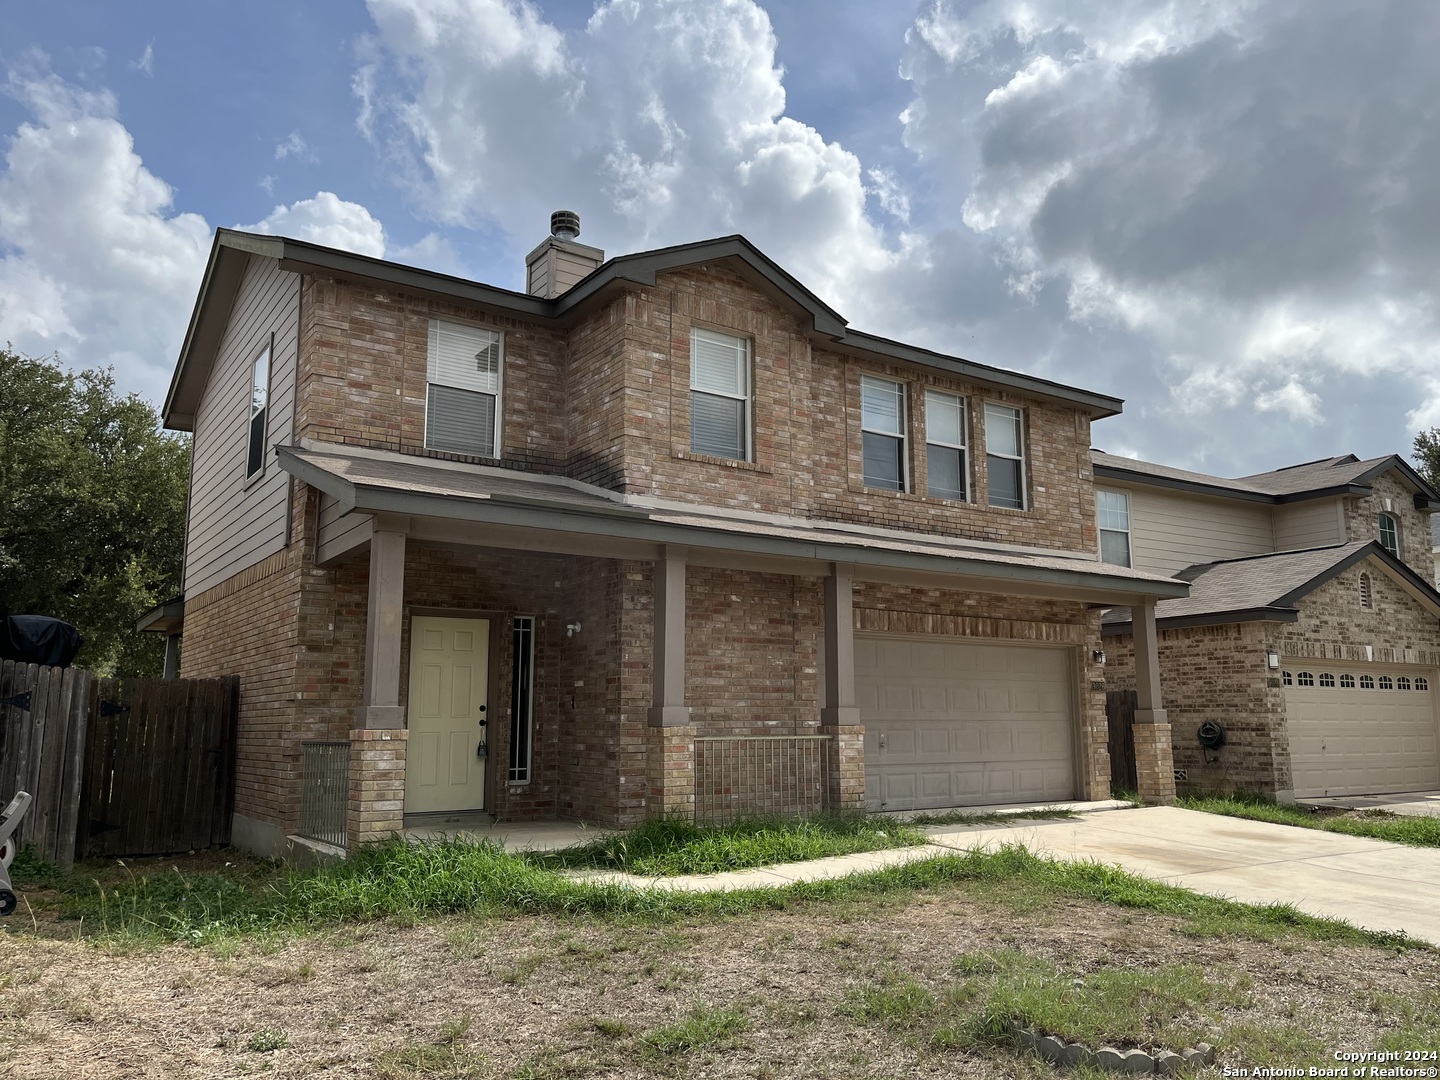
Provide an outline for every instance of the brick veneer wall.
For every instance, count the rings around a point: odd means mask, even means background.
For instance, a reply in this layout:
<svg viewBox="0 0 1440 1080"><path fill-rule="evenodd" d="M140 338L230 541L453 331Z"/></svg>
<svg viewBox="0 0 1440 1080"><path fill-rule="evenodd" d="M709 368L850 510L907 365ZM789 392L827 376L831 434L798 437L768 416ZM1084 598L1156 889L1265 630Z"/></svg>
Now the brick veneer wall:
<svg viewBox="0 0 1440 1080"><path fill-rule="evenodd" d="M1274 636L1282 655L1288 659L1301 658L1344 659L1359 663L1365 661L1364 646L1372 646L1374 663L1440 665L1440 627L1434 614L1410 595L1376 563L1367 560L1317 588L1300 602L1300 621L1294 624L1278 624ZM1369 611L1359 606L1359 576L1363 572L1370 574L1373 606Z"/></svg>
<svg viewBox="0 0 1440 1080"><path fill-rule="evenodd" d="M1389 512L1398 519L1400 530L1400 558L1427 582L1434 579L1434 563L1428 515L1415 509L1412 492L1392 470L1374 479L1373 494L1364 498L1348 497L1343 500L1346 520L1347 538L1351 540L1378 540L1379 513L1384 512L1384 499L1390 499L1392 508Z"/></svg>

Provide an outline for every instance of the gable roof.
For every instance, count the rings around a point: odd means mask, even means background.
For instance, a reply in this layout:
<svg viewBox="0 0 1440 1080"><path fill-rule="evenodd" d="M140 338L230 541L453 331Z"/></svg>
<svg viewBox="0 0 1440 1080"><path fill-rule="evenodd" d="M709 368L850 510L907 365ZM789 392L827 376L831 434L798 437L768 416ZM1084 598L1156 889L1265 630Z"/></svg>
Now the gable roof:
<svg viewBox="0 0 1440 1080"><path fill-rule="evenodd" d="M1440 510L1440 494L1398 454L1362 460L1352 455L1342 455L1233 479L1192 472L1091 450L1092 465L1097 479L1114 479L1246 501L1282 504L1338 495L1371 495L1373 479L1394 469L1411 489L1417 510Z"/></svg>
<svg viewBox="0 0 1440 1080"><path fill-rule="evenodd" d="M1176 576L1191 582L1190 596L1158 601L1156 608L1157 627L1167 628L1255 621L1295 622L1299 615L1298 603L1307 595L1361 561L1373 560L1418 600L1428 605L1436 616L1440 616L1440 591L1373 540L1193 565ZM1131 610L1117 607L1101 615L1105 633L1130 633Z"/></svg>
<svg viewBox="0 0 1440 1080"><path fill-rule="evenodd" d="M413 293L469 303L497 313L566 325L593 303L630 284L655 286L657 274L689 266L722 263L796 315L810 337L847 354L919 366L1079 408L1096 419L1121 413L1123 402L1118 398L924 349L851 329L843 317L748 240L739 234L611 258L567 291L550 299L290 238L218 229L162 412L166 427L189 431L249 258L275 258L283 270L374 282Z"/></svg>

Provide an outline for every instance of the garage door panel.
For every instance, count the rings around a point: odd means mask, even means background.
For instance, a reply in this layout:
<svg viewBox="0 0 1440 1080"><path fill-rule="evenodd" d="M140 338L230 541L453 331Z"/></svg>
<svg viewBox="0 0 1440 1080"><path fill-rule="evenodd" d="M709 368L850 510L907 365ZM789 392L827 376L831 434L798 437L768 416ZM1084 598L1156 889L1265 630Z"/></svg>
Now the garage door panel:
<svg viewBox="0 0 1440 1080"><path fill-rule="evenodd" d="M1417 675L1433 685L1434 671L1407 669L1348 669L1342 664L1316 662L1307 667L1314 675L1323 670L1337 676L1350 673L1357 680L1356 688L1290 685L1286 689L1288 730L1296 795L1301 797L1396 792L1440 787L1440 749L1432 690L1359 688L1359 675L1370 674L1378 684L1382 675L1389 675L1398 686L1400 677L1408 678L1413 688Z"/></svg>
<svg viewBox="0 0 1440 1080"><path fill-rule="evenodd" d="M976 644L951 640L856 639L856 688L865 734L867 801L873 808L921 809L1039 799L1060 800L1074 797L1072 663L1066 649Z"/></svg>

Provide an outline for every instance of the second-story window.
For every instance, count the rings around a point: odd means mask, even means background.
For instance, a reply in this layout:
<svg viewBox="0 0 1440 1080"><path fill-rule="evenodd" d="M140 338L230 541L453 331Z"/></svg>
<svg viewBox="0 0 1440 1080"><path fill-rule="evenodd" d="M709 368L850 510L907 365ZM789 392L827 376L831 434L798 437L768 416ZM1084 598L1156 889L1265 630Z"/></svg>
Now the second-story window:
<svg viewBox="0 0 1440 1080"><path fill-rule="evenodd" d="M1101 559L1105 562L1124 567L1131 567L1131 548L1128 506L1128 495L1122 492L1096 491L1096 497Z"/></svg>
<svg viewBox="0 0 1440 1080"><path fill-rule="evenodd" d="M969 500L965 399L956 395L928 389L925 398L926 462L928 494L933 497L964 501Z"/></svg>
<svg viewBox="0 0 1440 1080"><path fill-rule="evenodd" d="M751 400L750 342L746 339L693 327L691 333L691 448L693 452L740 460L750 460Z"/></svg>
<svg viewBox="0 0 1440 1080"><path fill-rule="evenodd" d="M502 337L499 332L433 319L429 323L425 447L462 455L499 457Z"/></svg>
<svg viewBox="0 0 1440 1080"><path fill-rule="evenodd" d="M1378 519L1379 540L1383 548L1397 558L1400 558L1399 527L1397 519L1389 513L1380 513Z"/></svg>
<svg viewBox="0 0 1440 1080"><path fill-rule="evenodd" d="M991 506L1025 510L1025 473L1023 419L1020 409L986 402L985 409L985 430L989 500Z"/></svg>
<svg viewBox="0 0 1440 1080"><path fill-rule="evenodd" d="M895 491L906 491L905 446L905 388L903 384L869 376L861 376L863 477L865 486Z"/></svg>
<svg viewBox="0 0 1440 1080"><path fill-rule="evenodd" d="M252 384L249 408L247 467L247 479L262 471L265 463L265 439L271 356L271 347L269 341L252 364Z"/></svg>

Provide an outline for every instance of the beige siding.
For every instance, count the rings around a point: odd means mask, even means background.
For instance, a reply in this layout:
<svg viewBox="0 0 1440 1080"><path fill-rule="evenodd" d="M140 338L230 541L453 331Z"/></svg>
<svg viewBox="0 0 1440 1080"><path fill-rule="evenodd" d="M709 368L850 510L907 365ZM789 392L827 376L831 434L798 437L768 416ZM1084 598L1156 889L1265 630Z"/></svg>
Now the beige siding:
<svg viewBox="0 0 1440 1080"><path fill-rule="evenodd" d="M1132 556L1135 569L1169 575L1195 564L1267 553L1273 550L1271 506L1229 501L1101 482L1096 486L1104 490L1124 490L1129 494Z"/></svg>
<svg viewBox="0 0 1440 1080"><path fill-rule="evenodd" d="M318 519L318 533L317 562L324 563L368 541L372 532L373 518L370 514L356 513L342 516L340 503L332 496L322 493Z"/></svg>
<svg viewBox="0 0 1440 1080"><path fill-rule="evenodd" d="M1277 551L1298 550L1344 543L1343 518L1337 499L1327 498L1274 508L1275 547Z"/></svg>
<svg viewBox="0 0 1440 1080"><path fill-rule="evenodd" d="M274 459L273 446L291 441L296 363L300 283L298 275L281 272L276 261L252 255L197 412L194 431L194 478L189 513L185 576L185 595L194 596L285 547L288 477ZM267 412L266 463L260 476L247 483L246 470L252 363L274 333Z"/></svg>

